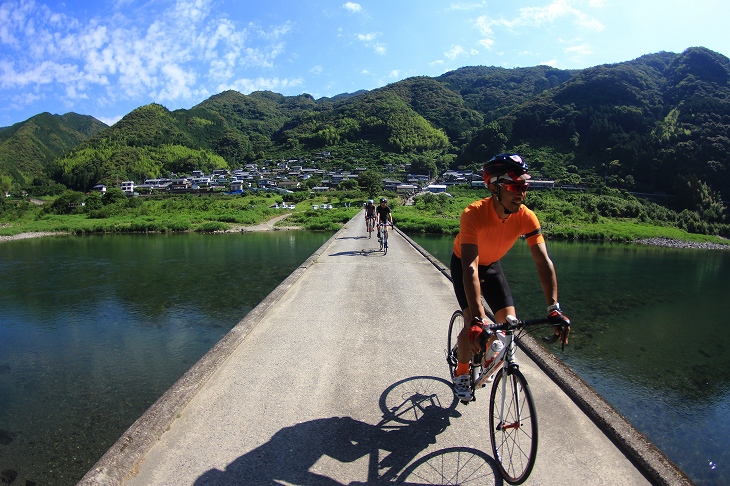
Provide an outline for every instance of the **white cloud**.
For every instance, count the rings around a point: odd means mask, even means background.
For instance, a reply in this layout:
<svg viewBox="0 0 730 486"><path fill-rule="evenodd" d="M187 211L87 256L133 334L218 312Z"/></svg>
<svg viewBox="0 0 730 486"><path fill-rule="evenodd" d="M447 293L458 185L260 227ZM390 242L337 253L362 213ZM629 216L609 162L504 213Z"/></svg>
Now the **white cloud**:
<svg viewBox="0 0 730 486"><path fill-rule="evenodd" d="M452 60L462 55L466 55L466 52L463 47L459 45L454 45L450 50L445 52L444 55L448 58Z"/></svg>
<svg viewBox="0 0 730 486"><path fill-rule="evenodd" d="M374 33L361 34L357 34L358 41L359 40L366 42L369 42L374 40L377 38L378 34L373 32Z"/></svg>
<svg viewBox="0 0 730 486"><path fill-rule="evenodd" d="M218 91L233 89L245 94L261 90L280 91L285 88L299 87L303 85L303 81L301 78L289 79L286 78L282 79L276 78L258 78L254 79L244 78L236 80L231 84L223 85L218 85Z"/></svg>
<svg viewBox="0 0 730 486"><path fill-rule="evenodd" d="M593 30L603 30L603 24L573 6L576 2L572 0L554 0L553 3L543 7L526 7L519 9L520 14L515 20L500 20L499 23L511 28L523 26L541 26L542 24L555 23L558 19L566 17L573 17L578 25Z"/></svg>
<svg viewBox="0 0 730 486"><path fill-rule="evenodd" d="M121 120L122 116L118 116L112 117L111 118L95 116L96 119L104 123L109 126L113 125L120 120Z"/></svg>
<svg viewBox="0 0 730 486"><path fill-rule="evenodd" d="M492 25L498 22L489 19L487 16L481 16L476 19L475 24L476 27L482 35L489 35L493 34Z"/></svg>
<svg viewBox="0 0 730 486"><path fill-rule="evenodd" d="M590 46L586 44L582 44L580 45L574 46L563 49L564 52L570 54L585 55L589 55L593 52Z"/></svg>
<svg viewBox="0 0 730 486"><path fill-rule="evenodd" d="M487 49L491 49L494 44L495 41L492 39L486 38L478 41L478 44Z"/></svg>
<svg viewBox="0 0 730 486"><path fill-rule="evenodd" d="M361 11L362 9L361 5L357 3L351 2L347 2L342 5L342 7L351 12L356 13Z"/></svg>
<svg viewBox="0 0 730 486"><path fill-rule="evenodd" d="M378 43L370 44L381 35L377 32L371 32L369 33L361 34L357 34L356 38L361 41L364 42L367 47L371 47L372 46L376 54L383 55L387 54L387 48L386 44Z"/></svg>
<svg viewBox="0 0 730 486"><path fill-rule="evenodd" d="M57 13L31 0L0 3L0 89L34 89L40 98L56 86L61 89L60 96L69 102L92 98L97 105L116 103L123 99L139 99L153 97L158 100L171 101L191 100L235 79L264 79L255 77L256 71L273 69L286 48L286 40L295 25L289 21L267 27L252 22L241 28L225 17L217 17L212 8L213 0L177 0L169 10L154 13L152 22L132 18L119 10L110 17L82 21ZM295 81L279 81L280 85L292 85ZM254 76L241 76L251 71Z"/></svg>
<svg viewBox="0 0 730 486"><path fill-rule="evenodd" d="M396 69L397 70L393 70L389 73L389 77L397 79L400 75L400 71Z"/></svg>
<svg viewBox="0 0 730 486"><path fill-rule="evenodd" d="M474 3L453 3L445 10L450 11L469 11L477 9L482 9L486 5L482 2L476 2Z"/></svg>
<svg viewBox="0 0 730 486"><path fill-rule="evenodd" d="M66 98L70 100L84 99L88 99L88 96L85 94L78 94L73 86L67 86L65 91L66 93Z"/></svg>
<svg viewBox="0 0 730 486"><path fill-rule="evenodd" d="M320 65L318 65L313 67L308 71L311 73L317 75L321 74L324 70L324 68Z"/></svg>

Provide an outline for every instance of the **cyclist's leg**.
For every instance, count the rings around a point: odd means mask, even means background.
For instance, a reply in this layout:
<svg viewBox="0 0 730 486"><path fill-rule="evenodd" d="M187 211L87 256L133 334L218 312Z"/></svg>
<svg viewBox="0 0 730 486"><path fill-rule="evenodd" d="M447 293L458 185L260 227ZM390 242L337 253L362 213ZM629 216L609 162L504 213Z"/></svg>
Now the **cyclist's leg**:
<svg viewBox="0 0 730 486"><path fill-rule="evenodd" d="M458 336L458 344L457 355L458 361L462 366L469 363L472 356L468 341L468 334L472 317L468 304L463 283L463 272L461 260L455 254L451 254L450 269L452 277L452 282L456 298L463 315L463 327Z"/></svg>
<svg viewBox="0 0 730 486"><path fill-rule="evenodd" d="M478 268L481 291L490 310L492 310L497 323L506 322L506 315L516 315L512 295L499 261L487 266L482 266ZM467 307L462 309L464 314L464 329L459 339L459 362L466 363L471 359L471 351L469 350L468 335L471 325L472 315L467 303L465 291L463 287L463 273L460 260L453 255L451 265L451 271L456 295L461 307ZM491 345L495 337L491 336L486 346ZM462 352L462 348L467 348Z"/></svg>

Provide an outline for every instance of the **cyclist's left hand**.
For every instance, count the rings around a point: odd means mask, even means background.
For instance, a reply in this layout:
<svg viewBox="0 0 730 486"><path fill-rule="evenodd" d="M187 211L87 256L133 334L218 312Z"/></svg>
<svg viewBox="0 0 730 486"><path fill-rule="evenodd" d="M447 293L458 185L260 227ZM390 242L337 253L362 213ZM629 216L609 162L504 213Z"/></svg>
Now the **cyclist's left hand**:
<svg viewBox="0 0 730 486"><path fill-rule="evenodd" d="M543 338L544 341L548 343L553 343L559 339L562 345L568 344L571 329L570 327L571 321L559 308L550 311L548 317L550 324L553 324L554 335L552 336Z"/></svg>

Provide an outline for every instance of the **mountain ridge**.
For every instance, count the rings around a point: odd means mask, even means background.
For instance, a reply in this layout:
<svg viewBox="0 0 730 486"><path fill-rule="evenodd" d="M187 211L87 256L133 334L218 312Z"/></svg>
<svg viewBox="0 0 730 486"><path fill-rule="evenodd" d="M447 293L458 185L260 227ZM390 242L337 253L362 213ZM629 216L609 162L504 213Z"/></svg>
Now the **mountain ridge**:
<svg viewBox="0 0 730 486"><path fill-rule="evenodd" d="M691 47L679 54L661 51L628 61L575 70L539 66L511 69L489 66L466 66L436 77L416 76L378 88L317 99L305 93L291 97L263 90L246 95L231 90L217 94L188 109L170 110L152 103L133 110L114 125L100 130L92 123L86 133L75 128L77 144L69 143L45 154L40 165L18 156L14 163L1 153L19 130L7 131L33 119L0 130L0 179L18 184L43 176L77 190L85 190L97 183L123 179L137 180L177 171L239 166L268 159L316 159L316 153L329 152L339 167L367 166L380 171L385 165L417 163L440 171L450 168L477 168L486 158L501 151L520 151L537 176L570 183L601 184L637 191L679 193L686 184L704 184L709 191L730 199L730 59L703 47ZM59 130L72 132L70 123ZM49 144L38 140L39 148Z"/></svg>

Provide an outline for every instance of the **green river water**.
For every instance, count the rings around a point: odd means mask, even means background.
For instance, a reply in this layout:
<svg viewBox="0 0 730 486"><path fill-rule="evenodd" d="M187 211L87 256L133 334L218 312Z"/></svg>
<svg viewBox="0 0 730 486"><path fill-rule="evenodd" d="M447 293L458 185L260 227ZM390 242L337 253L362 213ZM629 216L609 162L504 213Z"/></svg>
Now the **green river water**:
<svg viewBox="0 0 730 486"><path fill-rule="evenodd" d="M0 243L0 472L17 475L14 483L73 485L147 408L260 301L332 235L304 230L224 235L139 235L44 238ZM571 344L563 354L557 347L551 348L699 484L730 484L730 321L723 306L730 292L730 251L682 250L628 245L549 242L549 249L559 275L561 305L574 322ZM545 306L532 261L522 241L502 260L522 317L543 315ZM451 238L419 237L413 238L435 256L448 264Z"/></svg>

